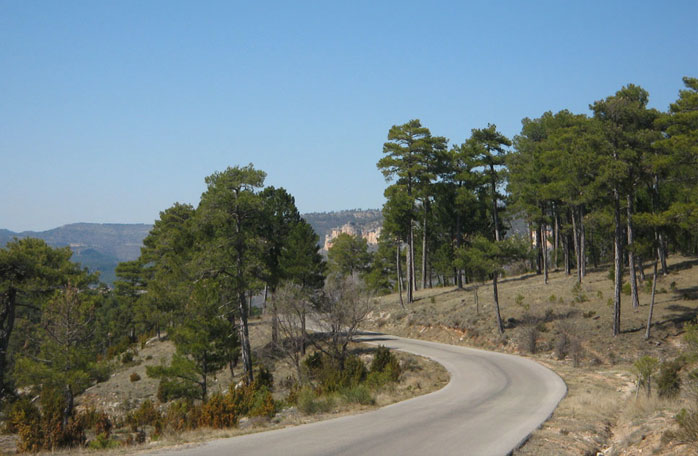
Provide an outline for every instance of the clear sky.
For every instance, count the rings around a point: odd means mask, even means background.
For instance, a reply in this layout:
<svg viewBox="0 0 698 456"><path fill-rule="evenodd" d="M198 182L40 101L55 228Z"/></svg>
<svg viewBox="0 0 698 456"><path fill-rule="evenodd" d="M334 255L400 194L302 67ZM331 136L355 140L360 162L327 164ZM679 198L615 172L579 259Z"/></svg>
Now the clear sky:
<svg viewBox="0 0 698 456"><path fill-rule="evenodd" d="M472 130L493 123L510 138L520 131L520 119L562 109L588 113L588 105L633 82L650 92L650 105L664 111L677 98L682 76L698 76L698 1L462 1L446 2L314 1L256 2L210 1L62 1L0 0L0 229L42 230L73 222L151 222L176 201L197 205L207 175L233 165L253 164L268 173L267 184L287 188L302 212L381 207L386 183L376 168L389 127L418 117L434 133L460 144Z"/></svg>

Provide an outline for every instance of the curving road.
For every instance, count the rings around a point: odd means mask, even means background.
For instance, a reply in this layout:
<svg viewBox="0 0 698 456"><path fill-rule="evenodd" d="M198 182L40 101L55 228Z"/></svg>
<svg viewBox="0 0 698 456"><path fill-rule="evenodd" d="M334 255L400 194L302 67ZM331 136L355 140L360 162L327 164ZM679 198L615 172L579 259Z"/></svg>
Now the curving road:
<svg viewBox="0 0 698 456"><path fill-rule="evenodd" d="M417 455L506 455L525 441L529 434L546 420L566 393L566 385L557 374L533 361L515 356L456 346L371 333L361 336L364 342L383 344L388 347L428 357L445 366L451 375L451 382L441 390L366 413L277 430L212 441L200 446L177 450L160 450L157 454L172 456L182 454L198 456L251 455Z"/></svg>

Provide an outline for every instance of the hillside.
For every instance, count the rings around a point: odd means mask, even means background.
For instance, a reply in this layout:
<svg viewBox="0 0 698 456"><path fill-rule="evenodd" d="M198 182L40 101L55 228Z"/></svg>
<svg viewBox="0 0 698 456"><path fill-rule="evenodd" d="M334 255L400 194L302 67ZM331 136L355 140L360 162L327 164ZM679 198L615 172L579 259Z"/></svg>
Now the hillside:
<svg viewBox="0 0 698 456"><path fill-rule="evenodd" d="M683 348L683 325L698 317L698 258L670 257L670 275L658 278L652 332L649 340L643 339L650 298L651 270L646 267L647 281L641 282L640 307L633 310L628 295L624 294L620 336L613 337L611 329L613 309L609 302L613 295L613 282L604 268L591 271L577 287L575 275L567 276L562 271L552 272L548 285L544 284L542 276L528 274L503 278L499 284L501 313L505 323L505 334L501 337L496 330L491 283L468 285L462 290L453 287L418 290L414 303L402 309L396 294L380 298L368 328L402 336L476 347L530 356L556 371L568 383L569 392L552 417L516 454L526 455L591 454L643 454L684 455L692 451L672 436L678 428L674 416L691 402L690 391L685 391L676 399L636 396L636 371L632 364L646 354L662 362L674 360ZM698 366L686 365L679 373L685 384L690 371Z"/></svg>

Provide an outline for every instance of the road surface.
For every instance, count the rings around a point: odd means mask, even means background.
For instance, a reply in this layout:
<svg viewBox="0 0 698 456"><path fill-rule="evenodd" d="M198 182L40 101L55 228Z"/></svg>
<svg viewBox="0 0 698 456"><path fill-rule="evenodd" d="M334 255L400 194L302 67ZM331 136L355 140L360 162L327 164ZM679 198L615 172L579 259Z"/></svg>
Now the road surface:
<svg viewBox="0 0 698 456"><path fill-rule="evenodd" d="M557 374L533 361L520 357L457 346L376 334L366 334L362 340L430 358L446 367L452 377L449 384L438 391L362 414L347 416L299 426L211 441L201 446L157 451L153 454L168 456L189 455L198 456L240 455L244 456L345 455L407 455L423 456L446 455L506 455L518 446L549 417L566 392L566 385Z"/></svg>

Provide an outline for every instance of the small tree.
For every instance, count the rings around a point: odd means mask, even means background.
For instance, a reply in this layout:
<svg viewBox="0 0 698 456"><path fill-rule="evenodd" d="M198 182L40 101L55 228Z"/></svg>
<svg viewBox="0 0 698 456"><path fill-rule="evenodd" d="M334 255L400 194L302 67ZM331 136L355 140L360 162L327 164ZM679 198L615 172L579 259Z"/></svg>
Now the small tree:
<svg viewBox="0 0 698 456"><path fill-rule="evenodd" d="M340 233L332 242L332 246L328 249L328 264L330 271L341 276L349 276L356 277L368 270L371 262L371 255L368 251L367 241L360 237L344 233Z"/></svg>
<svg viewBox="0 0 698 456"><path fill-rule="evenodd" d="M359 325L364 321L372 306L372 298L363 283L350 277L342 278L334 276L330 276L325 287L324 294L320 300L313 314L313 320L319 329L326 337L322 339L316 338L311 339L315 347L336 361L339 369L343 370L349 343L355 339L359 329Z"/></svg>
<svg viewBox="0 0 698 456"><path fill-rule="evenodd" d="M301 384L304 380L301 365L305 344L305 317L311 307L309 294L299 285L292 283L286 283L278 288L272 299L272 303L277 313L277 325L280 337L275 343L275 347L284 354L296 370L298 380Z"/></svg>
<svg viewBox="0 0 698 456"><path fill-rule="evenodd" d="M498 275L502 273L504 266L516 260L527 258L529 249L527 242L518 238L509 238L499 242L490 240L482 236L476 236L469 245L458 250L456 255L455 266L469 271L476 277L491 276L493 285L493 295L498 332L503 335L504 330L500 310L497 283Z"/></svg>
<svg viewBox="0 0 698 456"><path fill-rule="evenodd" d="M182 322L173 332L172 337L177 350L169 366L149 366L146 371L149 376L163 379L166 385L178 384L183 386L177 389L183 392L189 391L193 385L200 389L200 398L205 401L207 397L207 387L208 377L221 369L236 355L235 351L239 346L239 342L228 319L219 312L212 280L200 283L186 310L189 317Z"/></svg>
<svg viewBox="0 0 698 456"><path fill-rule="evenodd" d="M653 376L659 365L659 361L655 358L646 355L637 360L634 364L634 367L638 375L636 395L637 397L637 391L639 391L640 387L644 387L649 398L651 394L651 381Z"/></svg>
<svg viewBox="0 0 698 456"><path fill-rule="evenodd" d="M91 383L95 354L93 348L95 298L86 291L69 284L55 294L53 298L47 302L43 310L38 336L39 340L38 349L35 353L29 352L18 359L15 367L16 377L20 383L41 390L54 390L63 392L64 399L61 427L65 429L74 409L74 396L82 391Z"/></svg>

